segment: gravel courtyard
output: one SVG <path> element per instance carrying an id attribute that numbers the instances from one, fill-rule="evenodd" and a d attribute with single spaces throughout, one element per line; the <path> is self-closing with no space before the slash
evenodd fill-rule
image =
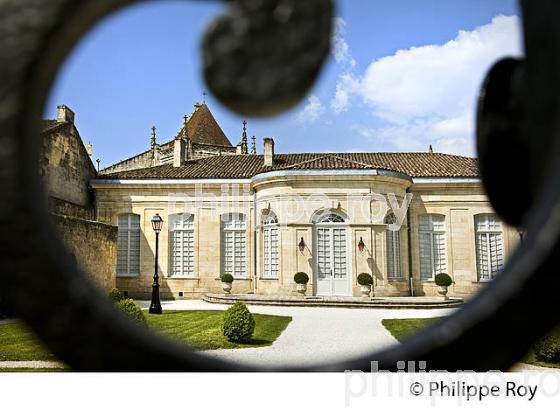
<path id="1" fill-rule="evenodd" d="M 398 343 L 381 324 L 382 319 L 423 318 L 448 315 L 455 309 L 359 309 L 303 307 L 249 306 L 250 312 L 283 316 L 290 316 L 294 319 L 271 347 L 207 351 L 203 354 L 243 364 L 261 366 L 311 365 L 324 364 L 334 360 L 349 359 L 375 350 L 384 348 Z M 201 301 L 173 301 L 162 303 L 163 308 L 169 310 L 225 310 L 229 306 L 212 304 Z M 149 307 L 149 302 L 138 302 L 144 308 Z"/>

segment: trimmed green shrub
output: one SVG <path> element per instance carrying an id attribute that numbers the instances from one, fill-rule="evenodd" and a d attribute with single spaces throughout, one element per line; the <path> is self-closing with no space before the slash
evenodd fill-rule
<path id="1" fill-rule="evenodd" d="M 453 281 L 451 277 L 448 274 L 444 273 L 440 273 L 435 276 L 435 284 L 438 286 L 448 286 L 452 285 Z"/>
<path id="2" fill-rule="evenodd" d="M 545 337 L 537 342 L 534 346 L 535 355 L 537 359 L 544 362 L 553 363 L 560 363 L 560 337 L 556 335 L 552 334 Z"/>
<path id="3" fill-rule="evenodd" d="M 309 277 L 306 273 L 302 272 L 299 272 L 294 275 L 294 280 L 296 284 L 307 284 L 309 281 Z"/>
<path id="4" fill-rule="evenodd" d="M 357 280 L 359 285 L 366 286 L 370 285 L 369 286 L 373 285 L 373 276 L 367 273 L 361 273 L 360 275 L 359 273 Z"/>
<path id="5" fill-rule="evenodd" d="M 146 323 L 146 319 L 142 310 L 139 305 L 138 305 L 131 299 L 122 299 L 115 304 L 117 308 L 131 319 L 139 323 Z"/>
<path id="6" fill-rule="evenodd" d="M 246 305 L 240 302 L 237 302 L 226 311 L 223 318 L 222 329 L 224 336 L 231 342 L 248 342 L 253 334 L 255 326 L 255 321 L 253 316 L 246 306 Z"/>
<path id="7" fill-rule="evenodd" d="M 222 282 L 227 283 L 233 283 L 234 279 L 234 277 L 230 274 L 222 274 L 221 277 L 220 276 Z"/>
<path id="8" fill-rule="evenodd" d="M 115 288 L 113 288 L 109 291 L 108 296 L 109 298 L 116 303 L 126 298 L 122 295 L 122 294 L 119 289 Z"/>

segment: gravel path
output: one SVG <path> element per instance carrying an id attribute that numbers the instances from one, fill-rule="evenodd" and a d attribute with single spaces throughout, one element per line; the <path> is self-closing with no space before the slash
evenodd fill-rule
<path id="1" fill-rule="evenodd" d="M 512 367 L 510 371 L 513 372 L 560 372 L 560 368 L 553 368 L 538 366 L 533 365 L 524 363 L 518 363 Z"/>
<path id="2" fill-rule="evenodd" d="M 54 361 L 0 361 L 0 368 L 9 369 L 31 369 L 54 368 L 65 368 L 66 366 L 62 363 Z"/>
<path id="3" fill-rule="evenodd" d="M 0 325 L 8 324 L 17 323 L 21 321 L 20 319 L 2 319 L 4 320 L 0 320 Z"/>
<path id="4" fill-rule="evenodd" d="M 422 310 L 416 309 L 359 309 L 259 306 L 249 306 L 250 312 L 283 316 L 290 316 L 294 319 L 272 346 L 266 347 L 230 350 L 226 349 L 202 352 L 207 355 L 220 358 L 237 363 L 260 366 L 313 365 L 324 364 L 335 360 L 350 359 L 398 343 L 381 324 L 381 319 L 398 318 L 421 318 L 443 316 L 452 313 L 453 309 Z M 176 301 L 162 303 L 164 309 L 177 310 L 225 310 L 229 306 L 210 304 L 200 301 Z M 143 307 L 148 307 L 149 302 L 140 302 Z"/>

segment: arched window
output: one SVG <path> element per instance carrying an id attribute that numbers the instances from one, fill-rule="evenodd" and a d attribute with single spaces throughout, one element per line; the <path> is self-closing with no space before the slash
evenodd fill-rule
<path id="1" fill-rule="evenodd" d="M 387 275 L 388 279 L 402 279 L 401 259 L 400 236 L 400 231 L 391 230 L 387 225 L 386 237 Z M 385 218 L 385 224 L 390 225 L 397 223 L 395 215 L 391 213 Z"/>
<path id="2" fill-rule="evenodd" d="M 322 224 L 329 223 L 345 223 L 345 219 L 341 215 L 333 213 L 329 213 L 319 218 L 318 223 Z"/>
<path id="3" fill-rule="evenodd" d="M 169 231 L 170 229 L 170 256 L 171 268 L 169 272 L 169 277 L 191 277 L 195 276 L 194 267 L 194 215 L 190 214 L 176 214 L 170 216 Z"/>
<path id="4" fill-rule="evenodd" d="M 502 269 L 504 261 L 503 254 L 503 245 L 502 224 L 496 215 L 490 214 L 475 215 L 476 247 L 477 265 L 478 277 L 480 281 L 493 279 L 497 273 Z"/>
<path id="5" fill-rule="evenodd" d="M 118 229 L 117 252 L 117 276 L 123 277 L 132 276 L 139 276 L 140 272 L 140 216 L 135 214 L 123 214 L 118 216 Z"/>
<path id="6" fill-rule="evenodd" d="M 441 215 L 423 215 L 419 217 L 419 233 L 420 255 L 420 269 L 421 279 L 426 280 L 432 280 L 438 273 L 447 273 L 446 243 L 445 220 L 445 216 Z"/>
<path id="7" fill-rule="evenodd" d="M 264 266 L 263 277 L 268 278 L 277 278 L 279 269 L 279 235 L 278 218 L 272 211 L 263 219 L 263 231 L 264 253 Z"/>
<path id="8" fill-rule="evenodd" d="M 236 277 L 247 278 L 247 231 L 246 218 L 244 214 L 229 214 L 222 217 L 222 238 L 223 250 L 222 257 L 223 273 L 228 273 Z"/>

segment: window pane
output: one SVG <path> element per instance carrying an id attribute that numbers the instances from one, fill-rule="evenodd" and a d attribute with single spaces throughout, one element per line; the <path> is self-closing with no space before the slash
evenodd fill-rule
<path id="1" fill-rule="evenodd" d="M 503 245 L 502 226 L 501 222 L 496 215 L 486 214 L 488 215 L 477 215 L 475 218 L 477 262 L 477 268 L 479 280 L 491 280 L 503 267 Z"/>
<path id="2" fill-rule="evenodd" d="M 400 232 L 387 229 L 386 234 L 387 258 L 387 262 L 388 278 L 393 279 L 398 279 L 402 278 L 401 262 L 400 257 Z"/>
<path id="3" fill-rule="evenodd" d="M 419 234 L 420 256 L 420 269 L 421 279 L 428 280 L 433 279 L 434 276 L 440 273 L 447 273 L 446 247 L 445 226 L 445 217 L 442 215 L 422 215 L 419 219 Z"/>
<path id="4" fill-rule="evenodd" d="M 140 216 L 132 214 L 124 214 L 118 217 L 117 259 L 117 275 L 127 276 L 128 275 L 139 275 L 140 269 Z"/>

